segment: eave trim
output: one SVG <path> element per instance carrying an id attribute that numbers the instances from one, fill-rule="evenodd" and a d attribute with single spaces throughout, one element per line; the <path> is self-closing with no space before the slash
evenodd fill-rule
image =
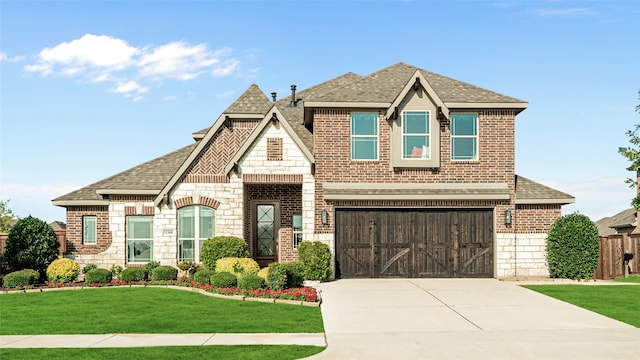
<path id="1" fill-rule="evenodd" d="M 563 205 L 573 203 L 575 203 L 575 198 L 554 198 L 548 199 L 544 198 L 540 198 L 538 199 L 516 199 L 515 204 L 518 205 L 541 204 L 559 204 Z"/>
<path id="2" fill-rule="evenodd" d="M 391 105 L 391 103 L 385 102 L 325 102 L 313 101 L 304 102 L 304 107 L 307 108 L 371 108 L 388 109 Z"/>
<path id="3" fill-rule="evenodd" d="M 65 207 L 72 206 L 107 206 L 110 204 L 109 200 L 52 200 L 52 205 L 57 206 Z"/>

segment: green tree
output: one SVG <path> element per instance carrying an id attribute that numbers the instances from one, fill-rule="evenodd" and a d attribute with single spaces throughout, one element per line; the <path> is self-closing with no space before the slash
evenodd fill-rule
<path id="1" fill-rule="evenodd" d="M 4 254 L 6 260 L 12 271 L 16 271 L 29 268 L 38 271 L 44 280 L 47 268 L 58 256 L 58 249 L 59 245 L 54 231 L 47 223 L 42 220 L 30 216 L 19 220 L 10 230 L 6 242 L 6 248 Z"/>
<path id="2" fill-rule="evenodd" d="M 599 241 L 598 230 L 596 226 L 587 216 L 575 213 L 561 217 L 552 225 L 547 238 L 546 250 L 550 273 L 556 277 L 577 280 L 588 279 L 593 275 L 596 268 L 599 255 Z"/>
<path id="3" fill-rule="evenodd" d="M 620 155 L 626 158 L 631 164 L 627 169 L 636 172 L 636 175 L 640 175 L 640 124 L 636 124 L 632 130 L 628 130 L 626 134 L 629 139 L 630 146 L 626 147 L 619 147 L 618 151 Z M 637 178 L 627 178 L 625 181 L 631 188 L 638 187 Z M 631 202 L 631 204 L 636 210 L 640 210 L 640 196 L 636 196 Z M 636 112 L 640 113 L 640 104 L 635 107 Z M 638 93 L 640 101 L 640 89 Z"/>
<path id="4" fill-rule="evenodd" d="M 7 233 L 11 224 L 15 220 L 15 215 L 12 210 L 7 206 L 10 200 L 4 201 L 0 200 L 0 233 Z"/>

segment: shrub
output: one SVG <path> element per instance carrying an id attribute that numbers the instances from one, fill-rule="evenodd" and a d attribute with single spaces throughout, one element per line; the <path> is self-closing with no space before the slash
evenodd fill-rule
<path id="1" fill-rule="evenodd" d="M 190 275 L 194 274 L 197 270 L 198 269 L 198 265 L 196 262 L 192 261 L 182 261 L 177 264 L 178 269 L 179 269 Z"/>
<path id="2" fill-rule="evenodd" d="M 118 265 L 112 265 L 110 269 L 110 271 L 112 274 L 112 278 L 119 278 L 120 275 L 123 270 L 122 266 Z"/>
<path id="3" fill-rule="evenodd" d="M 177 280 L 178 273 L 178 269 L 174 267 L 166 265 L 162 265 L 164 266 L 160 266 L 153 268 L 151 276 L 151 280 L 156 281 Z"/>
<path id="4" fill-rule="evenodd" d="M 298 259 L 302 268 L 303 274 L 305 280 L 310 280 L 325 281 L 331 279 L 331 254 L 328 245 L 318 241 L 312 242 L 303 241 L 298 247 Z"/>
<path id="5" fill-rule="evenodd" d="M 76 281 L 81 271 L 80 265 L 75 261 L 71 259 L 65 258 L 60 258 L 53 261 L 47 268 L 46 272 L 48 281 L 51 282 L 71 282 Z"/>
<path id="6" fill-rule="evenodd" d="M 256 289 L 260 289 L 264 288 L 265 284 L 264 280 L 258 276 L 254 274 L 244 274 L 239 276 L 237 281 L 237 285 L 239 289 L 246 290 Z"/>
<path id="7" fill-rule="evenodd" d="M 146 279 L 147 275 L 143 267 L 129 267 L 121 271 L 119 275 L 119 279 L 126 282 L 135 281 L 141 281 Z"/>
<path id="8" fill-rule="evenodd" d="M 20 271 L 13 272 L 6 275 L 3 280 L 3 286 L 6 288 L 14 288 L 20 286 L 26 286 L 34 284 L 35 280 L 34 275 L 30 272 L 22 270 Z"/>
<path id="9" fill-rule="evenodd" d="M 267 267 L 260 269 L 257 274 L 258 276 L 262 278 L 266 281 L 268 276 L 269 268 Z"/>
<path id="10" fill-rule="evenodd" d="M 215 273 L 215 271 L 204 268 L 202 268 L 195 272 L 193 276 L 193 281 L 198 282 L 206 284 L 211 284 L 211 278 Z"/>
<path id="11" fill-rule="evenodd" d="M 218 272 L 229 272 L 237 275 L 242 274 L 256 274 L 260 270 L 258 263 L 254 259 L 248 258 L 227 257 L 216 260 L 215 271 Z"/>
<path id="12" fill-rule="evenodd" d="M 24 269 L 21 271 L 26 271 L 32 273 L 34 276 L 34 284 L 38 282 L 40 278 L 40 276 L 39 272 L 33 269 Z"/>
<path id="13" fill-rule="evenodd" d="M 106 269 L 95 268 L 90 270 L 86 272 L 85 277 L 85 283 L 109 283 L 112 279 L 112 272 Z"/>
<path id="14" fill-rule="evenodd" d="M 576 280 L 587 279 L 592 277 L 597 266 L 597 262 L 599 255 L 599 243 L 598 230 L 596 226 L 587 216 L 576 213 L 560 217 L 552 226 L 548 234 L 546 249 L 550 273 L 555 277 L 572 279 Z"/>
<path id="15" fill-rule="evenodd" d="M 160 266 L 160 263 L 157 261 L 151 261 L 147 263 L 142 267 L 144 268 L 147 275 L 147 279 L 149 279 L 152 277 L 152 273 L 154 269 Z"/>
<path id="16" fill-rule="evenodd" d="M 96 264 L 90 263 L 89 263 L 85 265 L 82 270 L 84 274 L 85 274 L 91 270 L 96 269 L 98 268 Z"/>
<path id="17" fill-rule="evenodd" d="M 210 279 L 210 284 L 216 287 L 227 288 L 236 287 L 238 282 L 238 278 L 234 274 L 227 272 L 220 272 L 212 275 Z"/>
<path id="18" fill-rule="evenodd" d="M 304 277 L 302 268 L 299 262 L 291 262 L 289 263 L 283 263 L 286 271 L 287 277 L 285 288 L 294 288 L 301 287 L 304 281 Z"/>
<path id="19" fill-rule="evenodd" d="M 277 291 L 282 290 L 286 287 L 287 281 L 287 270 L 285 265 L 281 263 L 272 263 L 267 267 L 269 268 L 266 283 L 269 288 Z"/>
<path id="20" fill-rule="evenodd" d="M 227 236 L 219 236 L 204 241 L 200 253 L 201 260 L 204 266 L 210 269 L 215 269 L 216 260 L 226 257 L 233 257 L 244 258 L 249 257 L 249 251 L 246 243 L 242 238 Z"/>
<path id="21" fill-rule="evenodd" d="M 47 267 L 58 257 L 58 244 L 54 230 L 45 222 L 39 219 L 29 216 L 29 217 L 18 220 L 8 233 L 4 255 L 10 269 L 14 271 L 21 269 L 28 268 L 34 269 L 40 273 L 41 279 L 45 275 Z"/>

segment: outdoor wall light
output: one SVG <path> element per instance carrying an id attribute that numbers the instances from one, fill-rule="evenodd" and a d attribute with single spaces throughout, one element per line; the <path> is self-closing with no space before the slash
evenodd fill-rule
<path id="1" fill-rule="evenodd" d="M 321 212 L 321 219 L 322 225 L 328 225 L 328 213 L 327 211 L 323 209 Z"/>
<path id="2" fill-rule="evenodd" d="M 512 221 L 512 216 L 511 211 L 510 209 L 506 209 L 504 213 L 504 217 L 505 225 L 511 225 Z"/>

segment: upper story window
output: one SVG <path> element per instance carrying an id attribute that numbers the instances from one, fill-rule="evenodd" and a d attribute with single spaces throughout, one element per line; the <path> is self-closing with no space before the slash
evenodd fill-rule
<path id="1" fill-rule="evenodd" d="M 351 160 L 378 160 L 378 113 L 351 113 Z"/>
<path id="2" fill-rule="evenodd" d="M 431 159 L 430 140 L 430 111 L 404 111 L 402 114 L 402 159 Z"/>
<path id="3" fill-rule="evenodd" d="M 466 113 L 464 114 L 451 114 L 451 159 L 460 161 L 469 160 L 478 160 L 478 127 L 477 114 L 472 114 Z"/>
<path id="4" fill-rule="evenodd" d="M 85 216 L 82 218 L 83 224 L 83 244 L 97 244 L 97 220 L 96 216 Z"/>
<path id="5" fill-rule="evenodd" d="M 179 251 L 178 261 L 200 261 L 200 250 L 204 241 L 214 236 L 215 232 L 215 210 L 205 206 L 194 205 L 181 208 L 178 211 L 178 243 Z"/>
<path id="6" fill-rule="evenodd" d="M 126 221 L 127 263 L 144 263 L 152 261 L 153 257 L 153 216 L 127 216 Z"/>

